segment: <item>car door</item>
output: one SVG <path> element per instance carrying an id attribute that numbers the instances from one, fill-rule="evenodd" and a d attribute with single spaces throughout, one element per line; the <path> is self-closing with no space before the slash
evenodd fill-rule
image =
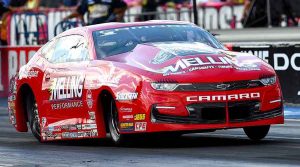
<path id="1" fill-rule="evenodd" d="M 78 124 L 82 124 L 84 119 L 83 118 L 87 112 L 83 104 L 83 97 L 86 69 L 89 63 L 89 57 L 87 45 L 87 42 L 83 36 L 79 35 L 71 35 L 58 38 L 52 50 L 50 48 L 49 55 L 45 56 L 49 63 L 46 68 L 42 87 L 43 95 L 43 112 L 40 114 L 42 130 L 42 136 L 45 137 L 45 131 L 47 132 L 46 137 L 49 139 L 62 137 L 52 132 L 57 132 L 62 130 L 62 127 L 67 127 L 74 126 Z"/>

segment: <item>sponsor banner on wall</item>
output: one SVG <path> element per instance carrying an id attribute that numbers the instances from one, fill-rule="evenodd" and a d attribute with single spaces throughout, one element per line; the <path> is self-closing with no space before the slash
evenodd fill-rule
<path id="1" fill-rule="evenodd" d="M 57 34 L 61 33 L 60 26 L 56 27 L 62 20 L 72 12 L 71 10 L 53 9 L 52 10 L 32 11 L 31 12 L 17 13 L 13 14 L 10 21 L 10 26 L 8 29 L 10 33 L 8 33 L 8 40 L 11 45 L 15 46 L 34 45 L 38 45 L 43 44 L 50 39 L 51 39 Z M 223 5 L 211 6 L 203 6 L 198 8 L 198 18 L 199 26 L 208 29 L 221 29 L 242 28 L 242 24 L 241 22 L 243 11 L 243 5 L 235 5 L 221 4 Z M 177 20 L 190 22 L 194 22 L 192 8 L 188 7 L 174 8 L 158 7 L 157 12 L 157 20 Z M 132 7 L 127 10 L 124 18 L 125 22 L 139 21 L 139 18 L 141 18 L 141 7 Z M 71 21 L 75 22 L 77 20 L 73 18 Z"/>
<path id="2" fill-rule="evenodd" d="M 0 97 L 7 97 L 8 93 L 9 86 L 9 82 L 10 78 L 14 76 L 17 73 L 21 66 L 25 65 L 29 60 L 36 52 L 40 47 L 39 46 L 35 46 L 29 47 L 31 46 L 28 46 L 24 47 L 0 47 L 0 70 L 1 68 L 0 75 Z"/>
<path id="3" fill-rule="evenodd" d="M 300 48 L 296 45 L 285 46 L 281 45 L 267 45 L 263 45 L 241 46 L 232 46 L 234 51 L 246 52 L 255 55 L 260 58 L 264 60 L 274 67 L 279 77 L 285 102 L 294 103 L 300 103 Z"/>

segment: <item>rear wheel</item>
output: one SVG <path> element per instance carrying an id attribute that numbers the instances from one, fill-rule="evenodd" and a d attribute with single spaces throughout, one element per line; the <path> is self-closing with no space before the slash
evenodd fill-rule
<path id="1" fill-rule="evenodd" d="M 28 120 L 31 131 L 35 138 L 39 141 L 41 141 L 40 121 L 38 113 L 38 109 L 36 101 L 34 96 L 31 94 L 32 95 L 28 95 L 26 99 L 26 105 Z"/>
<path id="2" fill-rule="evenodd" d="M 262 126 L 248 127 L 244 128 L 244 131 L 247 136 L 252 140 L 253 140 L 257 141 L 262 139 L 265 138 L 269 131 L 270 127 L 270 125 L 266 125 L 268 126 Z"/>

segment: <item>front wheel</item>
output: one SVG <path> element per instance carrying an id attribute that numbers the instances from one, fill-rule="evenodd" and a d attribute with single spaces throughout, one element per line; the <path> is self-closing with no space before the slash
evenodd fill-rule
<path id="1" fill-rule="evenodd" d="M 26 99 L 26 105 L 28 120 L 31 131 L 35 138 L 39 141 L 41 141 L 40 123 L 38 112 L 38 109 L 36 101 L 33 95 L 28 95 Z"/>
<path id="2" fill-rule="evenodd" d="M 265 125 L 267 126 L 262 126 L 248 127 L 244 128 L 244 131 L 247 136 L 252 140 L 253 140 L 257 141 L 262 139 L 265 138 L 269 131 L 270 127 L 270 125 Z"/>
<path id="3" fill-rule="evenodd" d="M 112 99 L 111 98 L 110 105 L 110 110 L 108 120 L 108 125 L 110 134 L 112 139 L 115 144 L 121 144 L 127 140 L 128 138 L 128 136 L 123 134 L 120 134 L 120 128 L 119 130 L 120 125 L 118 111 L 114 100 Z"/>

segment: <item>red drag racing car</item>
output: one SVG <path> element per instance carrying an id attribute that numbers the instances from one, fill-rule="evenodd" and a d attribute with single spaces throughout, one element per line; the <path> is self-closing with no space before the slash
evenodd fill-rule
<path id="1" fill-rule="evenodd" d="M 9 100 L 9 116 L 11 122 L 18 131 L 27 132 L 29 126 L 34 136 L 40 141 L 65 140 L 91 138 L 104 138 L 109 132 L 114 142 L 118 143 L 133 134 L 159 132 L 176 132 L 183 133 L 207 131 L 212 131 L 220 129 L 243 128 L 248 137 L 254 140 L 260 140 L 266 136 L 271 125 L 284 123 L 282 95 L 278 79 L 272 67 L 265 62 L 254 56 L 243 53 L 230 52 L 208 32 L 191 23 L 167 21 L 151 21 L 134 23 L 111 23 L 72 29 L 61 34 L 50 41 L 39 50 L 26 66 L 22 67 L 17 75 L 11 80 Z"/>

